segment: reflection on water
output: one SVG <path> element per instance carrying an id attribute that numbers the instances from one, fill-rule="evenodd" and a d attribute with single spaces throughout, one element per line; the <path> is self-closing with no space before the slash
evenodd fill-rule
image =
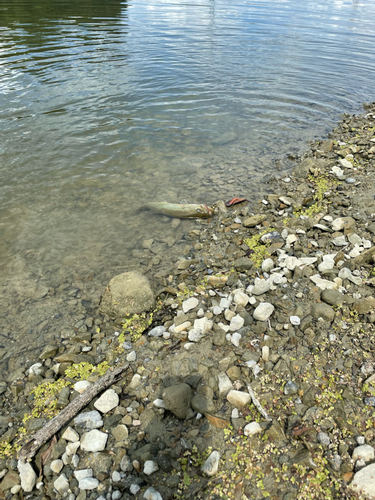
<path id="1" fill-rule="evenodd" d="M 138 210 L 146 200 L 209 202 L 240 195 L 251 198 L 264 191 L 262 176 L 274 172 L 274 160 L 303 151 L 308 139 L 324 136 L 343 111 L 356 112 L 363 101 L 375 99 L 373 86 L 375 41 L 373 25 L 375 6 L 371 0 L 352 2 L 348 0 L 270 0 L 256 1 L 192 0 L 98 1 L 0 0 L 0 111 L 2 140 L 0 146 L 0 296 L 3 327 L 5 360 L 11 335 L 15 347 L 26 332 L 42 341 L 62 329 L 60 320 L 71 326 L 89 312 L 81 304 L 98 298 L 103 286 L 113 274 L 136 267 L 145 271 L 159 269 L 158 254 L 142 250 L 142 241 L 153 238 L 165 256 L 180 250 L 182 236 L 195 222 L 185 221 L 176 228 L 167 219 Z"/>

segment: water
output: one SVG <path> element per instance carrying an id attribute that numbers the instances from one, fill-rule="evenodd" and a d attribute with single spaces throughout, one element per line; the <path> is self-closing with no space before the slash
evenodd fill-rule
<path id="1" fill-rule="evenodd" d="M 263 176 L 276 171 L 276 160 L 281 160 L 281 168 L 292 168 L 285 156 L 303 151 L 309 139 L 324 137 L 342 112 L 358 112 L 362 102 L 374 100 L 375 6 L 373 0 L 275 0 L 253 1 L 195 0 L 100 1 L 0 0 L 0 354 L 5 372 L 18 366 L 13 354 L 22 352 L 31 357 L 52 337 L 76 328 L 94 311 L 104 286 L 114 274 L 135 268 L 151 275 L 166 271 L 169 258 L 183 250 L 183 234 L 195 226 L 193 221 L 184 221 L 175 229 L 170 220 L 138 210 L 147 200 L 203 202 L 208 204 L 235 196 L 258 197 L 265 189 Z M 142 248 L 144 239 L 154 239 L 153 252 Z"/>

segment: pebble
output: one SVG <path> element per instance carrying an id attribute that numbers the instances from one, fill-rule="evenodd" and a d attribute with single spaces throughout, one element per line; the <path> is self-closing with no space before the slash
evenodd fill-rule
<path id="1" fill-rule="evenodd" d="M 269 291 L 271 286 L 269 282 L 263 279 L 256 279 L 255 282 L 255 284 L 252 289 L 252 294 L 258 296 L 256 295 L 261 295 Z"/>
<path id="2" fill-rule="evenodd" d="M 245 437 L 246 436 L 251 436 L 256 434 L 262 431 L 262 429 L 258 422 L 255 422 L 255 421 L 246 425 L 243 430 L 244 430 Z"/>
<path id="3" fill-rule="evenodd" d="M 80 469 L 82 470 L 78 470 L 74 471 L 74 475 L 77 480 L 79 481 L 82 479 L 89 477 L 93 477 L 93 470 L 91 469 Z"/>
<path id="4" fill-rule="evenodd" d="M 238 330 L 243 327 L 244 323 L 244 319 L 239 315 L 235 315 L 230 321 L 229 330 L 233 332 L 237 331 Z"/>
<path id="5" fill-rule="evenodd" d="M 21 487 L 24 492 L 31 492 L 36 484 L 37 476 L 34 470 L 29 462 L 25 462 L 18 460 L 17 466 L 21 482 Z"/>
<path id="6" fill-rule="evenodd" d="M 152 487 L 151 487 L 147 489 L 144 494 L 143 497 L 145 500 L 163 500 L 163 499 L 160 493 Z M 137 491 L 139 491 L 138 489 Z"/>
<path id="7" fill-rule="evenodd" d="M 136 351 L 134 351 L 130 352 L 126 357 L 126 359 L 128 362 L 132 362 L 136 361 L 137 357 Z"/>
<path id="8" fill-rule="evenodd" d="M 234 389 L 231 381 L 225 372 L 220 372 L 218 376 L 219 396 L 226 396 L 230 390 Z"/>
<path id="9" fill-rule="evenodd" d="M 241 408 L 249 403 L 251 399 L 250 394 L 240 391 L 235 390 L 231 390 L 228 394 L 227 396 L 227 400 L 234 406 L 238 408 Z"/>
<path id="10" fill-rule="evenodd" d="M 346 238 L 343 234 L 343 236 L 339 236 L 333 239 L 332 242 L 335 246 L 346 246 L 347 244 Z"/>
<path id="11" fill-rule="evenodd" d="M 248 304 L 249 300 L 249 298 L 245 293 L 241 291 L 237 291 L 234 295 L 233 299 L 235 304 L 238 306 L 242 306 L 244 307 Z"/>
<path id="12" fill-rule="evenodd" d="M 159 468 L 158 464 L 155 461 L 151 460 L 147 460 L 146 462 L 145 460 L 144 466 L 143 473 L 147 475 L 150 475 L 156 472 Z"/>
<path id="13" fill-rule="evenodd" d="M 362 495 L 370 499 L 375 497 L 375 463 L 365 467 L 359 471 L 356 472 L 349 487 L 357 493 Z"/>
<path id="14" fill-rule="evenodd" d="M 213 451 L 202 466 L 201 468 L 202 472 L 209 476 L 212 476 L 216 474 L 218 470 L 220 458 L 220 455 L 218 451 Z"/>
<path id="15" fill-rule="evenodd" d="M 138 484 L 134 483 L 132 484 L 131 485 L 129 489 L 131 494 L 136 495 L 140 489 L 140 486 Z"/>
<path id="16" fill-rule="evenodd" d="M 352 169 L 353 168 L 353 164 L 349 161 L 345 159 L 340 159 L 339 161 L 340 165 L 344 168 Z"/>
<path id="17" fill-rule="evenodd" d="M 80 490 L 91 490 L 95 489 L 100 485 L 99 480 L 93 477 L 85 477 L 79 481 L 79 485 L 78 486 Z"/>
<path id="18" fill-rule="evenodd" d="M 258 306 L 254 311 L 253 315 L 254 319 L 258 320 L 259 321 L 267 321 L 274 311 L 274 307 L 271 303 L 263 302 L 258 305 Z"/>
<path id="19" fill-rule="evenodd" d="M 355 438 L 358 445 L 364 445 L 365 443 L 365 437 L 363 436 L 358 436 Z"/>
<path id="20" fill-rule="evenodd" d="M 214 306 L 212 309 L 212 313 L 216 316 L 220 315 L 222 312 L 222 311 L 221 307 L 217 306 Z"/>
<path id="21" fill-rule="evenodd" d="M 262 271 L 265 272 L 269 273 L 274 267 L 274 263 L 272 259 L 270 258 L 268 258 L 264 260 L 261 267 Z"/>
<path id="22" fill-rule="evenodd" d="M 63 460 L 58 459 L 51 461 L 50 467 L 53 473 L 54 472 L 55 474 L 59 474 L 62 469 L 64 465 L 62 461 Z"/>
<path id="23" fill-rule="evenodd" d="M 269 346 L 266 346 L 266 345 L 262 347 L 262 358 L 264 362 L 270 361 L 269 360 L 269 355 L 270 353 Z"/>
<path id="24" fill-rule="evenodd" d="M 239 347 L 240 341 L 242 337 L 238 332 L 235 332 L 231 337 L 231 342 L 235 347 Z"/>
<path id="25" fill-rule="evenodd" d="M 299 326 L 301 322 L 300 318 L 298 317 L 300 316 L 290 316 L 290 323 L 294 326 Z"/>
<path id="26" fill-rule="evenodd" d="M 317 434 L 317 438 L 318 442 L 326 446 L 328 446 L 330 443 L 330 439 L 328 434 L 324 432 L 320 432 Z"/>
<path id="27" fill-rule="evenodd" d="M 72 443 L 79 441 L 79 435 L 75 430 L 70 427 L 68 427 L 63 434 L 62 437 L 64 439 L 67 441 L 74 442 Z"/>
<path id="28" fill-rule="evenodd" d="M 350 184 L 354 184 L 356 181 L 356 179 L 349 177 L 350 178 L 346 178 L 345 181 L 346 183 Z"/>
<path id="29" fill-rule="evenodd" d="M 298 388 L 297 384 L 292 381 L 289 381 L 285 384 L 284 389 L 284 394 L 287 395 L 293 394 L 297 393 L 298 389 Z"/>
<path id="30" fill-rule="evenodd" d="M 365 444 L 364 444 L 355 448 L 353 451 L 352 457 L 353 461 L 360 459 L 364 460 L 366 462 L 373 460 L 375 457 L 375 451 L 373 447 L 369 445 Z"/>
<path id="31" fill-rule="evenodd" d="M 92 383 L 86 380 L 82 380 L 75 383 L 73 387 L 76 392 L 81 393 L 85 391 L 91 384 Z"/>
<path id="32" fill-rule="evenodd" d="M 148 336 L 153 337 L 161 337 L 166 330 L 167 329 L 163 326 L 161 325 L 153 328 L 148 332 Z"/>
<path id="33" fill-rule="evenodd" d="M 67 493 L 69 489 L 69 483 L 67 478 L 65 474 L 61 474 L 54 482 L 54 487 L 60 495 L 65 496 L 65 493 Z"/>
<path id="34" fill-rule="evenodd" d="M 98 410 L 103 413 L 107 413 L 108 412 L 117 406 L 118 406 L 119 402 L 119 397 L 116 392 L 112 389 L 107 389 L 94 404 L 94 407 Z"/>
<path id="35" fill-rule="evenodd" d="M 193 309 L 197 307 L 199 303 L 198 299 L 195 297 L 191 297 L 183 302 L 182 305 L 182 309 L 184 313 L 186 313 Z"/>
<path id="36" fill-rule="evenodd" d="M 100 451 L 104 451 L 108 437 L 108 434 L 107 434 L 96 429 L 83 434 L 81 440 L 81 449 L 84 451 L 95 452 Z"/>

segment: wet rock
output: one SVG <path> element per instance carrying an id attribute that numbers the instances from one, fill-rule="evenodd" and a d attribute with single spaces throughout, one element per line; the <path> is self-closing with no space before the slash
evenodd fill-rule
<path id="1" fill-rule="evenodd" d="M 193 394 L 191 387 L 187 384 L 183 383 L 182 384 L 174 385 L 166 388 L 163 392 L 162 398 L 168 410 L 175 414 L 179 418 L 183 419 L 187 416 L 190 406 L 190 404 Z"/>
<path id="2" fill-rule="evenodd" d="M 209 476 L 214 476 L 218 471 L 219 464 L 220 458 L 220 453 L 217 451 L 213 451 L 202 466 L 201 471 L 205 474 Z"/>
<path id="3" fill-rule="evenodd" d="M 243 226 L 249 228 L 254 227 L 260 224 L 264 221 L 266 220 L 266 215 L 262 214 L 256 214 L 256 215 L 249 217 L 243 221 Z"/>
<path id="4" fill-rule="evenodd" d="M 115 276 L 108 285 L 102 297 L 100 308 L 101 314 L 111 317 L 125 317 L 129 315 L 142 313 L 151 310 L 155 304 L 155 299 L 147 278 L 141 274 L 133 271 Z"/>
<path id="5" fill-rule="evenodd" d="M 57 346 L 48 344 L 43 350 L 39 357 L 39 359 L 43 359 L 42 360 L 49 358 L 53 358 L 56 355 L 58 351 L 58 347 Z"/>

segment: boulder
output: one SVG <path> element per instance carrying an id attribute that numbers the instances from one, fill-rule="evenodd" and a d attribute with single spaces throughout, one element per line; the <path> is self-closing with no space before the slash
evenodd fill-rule
<path id="1" fill-rule="evenodd" d="M 155 299 L 147 278 L 139 273 L 131 271 L 116 276 L 111 280 L 103 294 L 99 310 L 103 315 L 107 315 L 111 317 L 124 317 L 128 315 L 143 313 L 153 308 L 155 304 Z"/>

